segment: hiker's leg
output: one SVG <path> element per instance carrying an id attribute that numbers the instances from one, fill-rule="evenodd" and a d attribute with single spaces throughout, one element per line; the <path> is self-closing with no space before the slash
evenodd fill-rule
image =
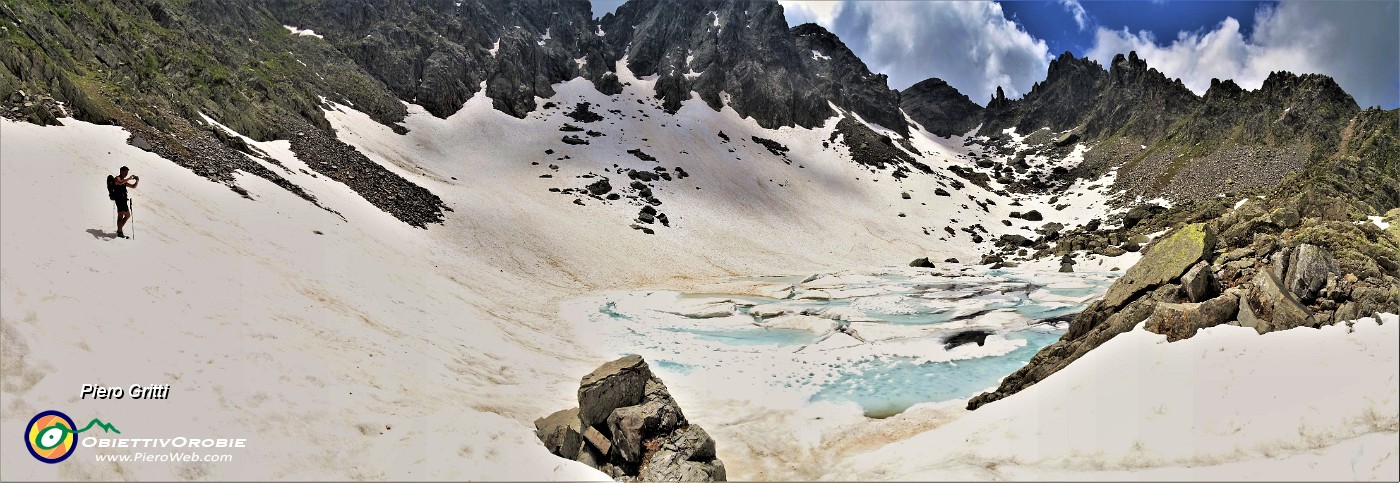
<path id="1" fill-rule="evenodd" d="M 120 232 L 123 228 L 130 216 L 130 212 L 126 211 L 122 211 L 124 212 L 119 212 L 118 217 L 118 231 Z"/>

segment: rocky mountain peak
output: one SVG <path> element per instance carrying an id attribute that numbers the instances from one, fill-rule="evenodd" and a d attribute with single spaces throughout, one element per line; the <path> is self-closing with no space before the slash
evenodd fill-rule
<path id="1" fill-rule="evenodd" d="M 816 37 L 820 42 L 828 44 L 840 44 L 844 49 L 845 45 L 837 36 L 818 24 L 808 22 L 789 29 L 797 37 Z"/>
<path id="2" fill-rule="evenodd" d="M 1120 85 L 1133 82 L 1151 72 L 1157 73 L 1162 79 L 1166 79 L 1166 77 L 1147 65 L 1146 61 L 1139 58 L 1134 50 L 1126 58 L 1122 53 L 1116 54 L 1110 63 L 1109 72 L 1109 77 L 1115 84 Z"/>
<path id="3" fill-rule="evenodd" d="M 886 75 L 871 72 L 863 61 L 835 35 L 819 25 L 808 23 L 790 29 L 805 67 L 821 91 L 825 92 L 830 101 L 853 111 L 864 119 L 903 134 L 907 134 L 907 127 L 903 116 L 900 112 L 900 93 L 888 87 L 888 79 Z"/>
<path id="4" fill-rule="evenodd" d="M 930 78 L 915 84 L 900 93 L 900 105 L 907 115 L 929 132 L 941 136 L 959 135 L 967 132 L 976 126 L 980 121 L 983 108 L 942 79 Z"/>
<path id="5" fill-rule="evenodd" d="M 835 114 L 828 103 L 853 111 L 865 119 L 902 133 L 908 132 L 898 109 L 898 92 L 888 88 L 886 76 L 875 74 L 833 34 L 813 24 L 789 29 L 781 6 L 772 0 L 752 1 L 727 0 L 703 2 L 658 0 L 627 2 L 601 21 L 611 58 L 627 60 L 627 67 L 640 76 L 657 75 L 656 94 L 672 113 L 695 92 L 710 108 L 719 109 L 725 105 L 720 93 L 728 94 L 728 105 L 743 117 L 753 117 L 762 127 L 793 126 L 816 127 Z"/>
<path id="6" fill-rule="evenodd" d="M 997 86 L 995 91 L 986 107 L 989 110 L 1000 110 L 1005 108 L 1010 105 L 1010 100 L 1008 100 L 1001 86 Z"/>
<path id="7" fill-rule="evenodd" d="M 1348 107 L 1352 110 L 1360 110 L 1353 97 L 1348 94 L 1329 76 L 1318 74 L 1307 74 L 1299 75 L 1284 71 L 1270 73 L 1258 91 L 1260 95 L 1270 99 L 1288 99 L 1295 102 L 1306 102 L 1313 103 L 1317 102 L 1337 104 Z"/>
<path id="8" fill-rule="evenodd" d="M 995 134 L 1004 129 L 1014 127 L 1024 134 L 1047 126 L 1057 131 L 1073 128 L 1079 124 L 1084 112 L 1092 106 L 1101 90 L 1106 73 L 1098 63 L 1086 58 L 1075 58 L 1070 52 L 1064 52 L 1049 65 L 1046 79 L 1035 84 L 1029 93 L 1021 99 L 1013 101 L 1005 101 L 1001 91 L 987 107 L 987 120 L 982 129 L 983 134 Z"/>
<path id="9" fill-rule="evenodd" d="M 1233 80 L 1227 79 L 1223 81 L 1217 78 L 1213 78 L 1204 98 L 1209 102 L 1216 99 L 1238 99 L 1245 91 L 1236 83 Z"/>
<path id="10" fill-rule="evenodd" d="M 1061 78 L 1079 75 L 1102 76 L 1104 69 L 1099 63 L 1086 57 L 1077 59 L 1070 51 L 1066 51 L 1050 62 L 1044 83 L 1051 83 Z"/>

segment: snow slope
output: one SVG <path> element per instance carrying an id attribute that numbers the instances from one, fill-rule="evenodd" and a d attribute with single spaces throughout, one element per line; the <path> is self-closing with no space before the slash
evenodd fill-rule
<path id="1" fill-rule="evenodd" d="M 561 303 L 605 290 L 701 290 L 737 276 L 801 275 L 901 264 L 920 256 L 972 260 L 980 253 L 962 232 L 950 237 L 941 229 L 950 219 L 983 224 L 995 238 L 1010 207 L 1008 200 L 971 185 L 951 197 L 935 197 L 941 178 L 921 174 L 901 182 L 850 162 L 843 149 L 822 148 L 837 120 L 820 129 L 763 129 L 728 109 L 715 113 L 695 100 L 671 118 L 647 95 L 652 81 L 622 75 L 632 85 L 614 100 L 595 93 L 585 81 L 556 85 L 556 104 L 586 101 L 623 113 L 585 126 L 605 133 L 586 147 L 559 143 L 565 109 L 542 110 L 521 121 L 491 109 L 484 95 L 470 99 L 464 109 L 444 120 L 427 115 L 415 105 L 403 137 L 342 105 L 327 113 L 339 135 L 371 158 L 439 195 L 453 210 L 444 225 L 415 230 L 361 200 L 349 188 L 302 170 L 286 142 L 254 143 L 287 168 L 269 165 L 341 215 L 326 212 L 255 176 L 239 177 L 251 200 L 125 143 L 126 134 L 117 128 L 64 120 L 66 127 L 41 127 L 0 120 L 0 435 L 21 433 L 34 412 L 57 408 L 80 420 L 97 417 L 115 424 L 130 438 L 183 435 L 249 438 L 248 448 L 231 452 L 235 463 L 97 463 L 92 455 L 140 450 L 80 448 L 74 458 L 54 466 L 39 464 L 7 442 L 0 454 L 0 479 L 595 479 L 603 476 L 582 465 L 553 458 L 535 441 L 531 420 L 574 404 L 578 379 L 609 357 L 609 349 L 586 345 L 560 314 Z M 1035 411 L 1013 417 L 997 407 L 1028 404 L 1019 396 L 969 415 L 959 405 L 920 405 L 897 417 L 868 422 L 855 407 L 769 408 L 715 385 L 675 384 L 672 391 L 690 419 L 710 431 L 732 479 L 893 477 L 940 475 L 908 454 L 968 444 L 958 438 L 986 425 L 1041 432 L 1045 441 L 1068 440 L 1079 428 L 1036 418 Z M 626 184 L 612 166 L 647 169 L 657 165 L 625 152 L 640 147 L 666 167 L 682 166 L 691 176 L 656 185 L 672 226 L 648 235 L 630 228 L 639 206 L 549 193 L 549 187 L 582 187 L 592 172 Z M 1075 453 L 1038 452 L 1039 440 L 990 438 L 972 449 L 1021 458 L 1009 474 L 960 469 L 952 473 L 970 478 L 1040 474 L 1113 477 L 1118 440 L 1089 439 Z M 1292 354 L 1299 365 L 1327 360 L 1335 351 L 1357 352 L 1346 367 L 1373 384 L 1350 392 L 1394 407 L 1395 373 L 1373 370 L 1379 362 L 1394 365 L 1395 345 L 1364 345 L 1351 336 L 1326 338 L 1320 350 Z M 126 164 L 145 181 L 135 190 L 135 240 L 111 240 L 113 208 L 100 192 L 96 180 Z M 1075 363 L 1083 372 L 1159 355 L 1162 361 L 1209 353 L 1200 336 L 1177 345 L 1135 343 L 1132 351 L 1099 351 L 1094 363 Z M 78 398 L 80 385 L 172 384 L 171 398 L 164 401 L 93 401 Z M 1251 449 L 1210 461 L 1202 475 L 1223 477 L 1274 465 Z M 1060 391 L 1065 405 L 1120 401 L 1113 394 L 1072 390 L 1070 375 L 1037 386 L 1042 392 Z M 929 164 L 954 162 L 962 141 L 915 137 Z M 1229 346 L 1244 351 L 1229 362 L 1264 360 L 1271 338 L 1231 335 Z M 1284 402 L 1261 421 L 1286 422 L 1311 416 L 1311 401 Z M 756 135 L 791 147 L 789 165 L 748 138 Z M 1180 386 L 1177 390 L 1233 401 L 1225 385 Z M 1281 446 L 1272 455 L 1306 463 L 1315 446 Z M 1198 436 L 1253 449 L 1256 439 L 1215 432 Z M 1077 225 L 1093 202 L 1048 221 Z M 1368 475 L 1384 476 L 1395 464 L 1394 450 Z M 1343 445 L 1372 436 L 1338 430 Z M 984 213 L 967 196 L 998 201 Z M 1354 403 L 1337 403 L 1342 418 L 1355 416 Z M 1146 460 L 1147 467 L 1180 465 L 1178 460 Z M 888 461 L 882 473 L 864 461 Z M 1393 320 L 1373 330 L 1392 334 Z M 721 129 L 734 141 L 718 144 Z"/>
<path id="2" fill-rule="evenodd" d="M 1400 342 L 1400 320 L 1394 314 L 1316 329 L 1305 328 L 1259 335 L 1253 329 L 1231 326 L 1212 327 L 1189 339 L 1168 344 L 1164 337 L 1141 329 L 1123 333 L 1060 372 L 1015 395 L 946 424 L 947 415 L 935 410 L 912 418 L 932 428 L 909 439 L 845 459 L 823 477 L 840 480 L 905 479 L 1130 479 L 1395 480 L 1400 477 L 1399 400 L 1397 346 Z"/>
<path id="3" fill-rule="evenodd" d="M 400 137 L 350 110 L 331 114 L 346 139 L 368 149 L 372 158 L 441 195 L 455 210 L 446 225 L 418 231 L 379 211 L 342 185 L 303 172 L 285 142 L 255 143 L 287 168 L 270 165 L 341 215 L 330 214 L 255 176 L 239 177 L 251 200 L 127 144 L 124 131 L 67 119 L 64 127 L 41 127 L 4 121 L 0 157 L 3 281 L 4 373 L 1 432 L 18 435 L 31 414 L 48 409 L 114 422 L 129 437 L 167 437 L 183 434 L 248 437 L 250 447 L 233 453 L 243 464 L 96 463 L 92 447 L 60 465 L 38 465 L 24 452 L 6 450 L 0 460 L 4 479 L 252 479 L 291 478 L 577 479 L 602 476 L 581 465 L 554 459 L 535 443 L 530 421 L 573 402 L 578 379 L 604 359 L 603 352 L 578 345 L 557 314 L 561 302 L 596 290 L 654 285 L 683 288 L 698 281 L 737 274 L 793 273 L 881 264 L 918 255 L 966 254 L 962 247 L 941 253 L 893 214 L 899 188 L 856 180 L 870 174 L 834 159 L 802 169 L 774 160 L 749 171 L 692 167 L 694 174 L 668 200 L 675 227 L 650 236 L 625 227 L 637 208 L 580 207 L 551 192 L 523 152 L 542 152 L 525 134 L 558 136 L 496 112 L 479 96 L 457 117 L 444 121 L 417 113 L 408 121 L 415 134 Z M 123 164 L 145 180 L 134 193 L 135 240 L 111 239 L 113 211 L 96 182 Z M 116 385 L 170 383 L 170 401 L 99 401 L 77 399 L 80 387 L 89 384 Z M 795 197 L 767 180 L 797 169 L 806 177 Z M 756 124 L 729 119 L 736 139 Z M 715 133 L 696 133 L 687 145 L 704 147 Z M 751 160 L 764 150 L 751 143 L 738 149 Z M 864 217 L 873 203 L 889 217 Z"/>

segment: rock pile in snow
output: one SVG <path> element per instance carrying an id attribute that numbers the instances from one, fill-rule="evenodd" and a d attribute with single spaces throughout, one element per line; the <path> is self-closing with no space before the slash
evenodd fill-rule
<path id="1" fill-rule="evenodd" d="M 412 226 L 424 228 L 431 223 L 440 223 L 443 219 L 443 210 L 451 211 L 437 195 L 378 164 L 353 147 L 341 141 L 329 133 L 299 118 L 287 115 L 282 122 L 286 125 L 299 127 L 290 144 L 292 151 L 311 168 L 321 174 L 345 184 L 366 200 L 385 212 Z"/>
<path id="2" fill-rule="evenodd" d="M 725 481 L 725 467 L 716 455 L 714 442 L 700 426 L 689 423 L 663 383 L 651 371 L 642 356 L 629 355 L 605 364 L 583 378 L 578 393 L 579 407 L 556 412 L 535 422 L 538 437 L 553 454 L 584 463 L 622 481 Z"/>
<path id="3" fill-rule="evenodd" d="M 1184 225 L 1144 248 L 1144 258 L 1125 273 L 1102 298 L 1073 319 L 1063 338 L 1034 356 L 1029 364 L 1006 378 L 998 389 L 970 399 L 969 410 L 1011 395 L 1040 381 L 1114 337 L 1141 324 L 1146 330 L 1167 336 L 1169 342 L 1193 337 L 1200 329 L 1226 324 L 1254 328 L 1259 334 L 1302 327 L 1319 327 L 1400 310 L 1400 264 L 1395 261 L 1400 239 L 1369 222 L 1353 223 L 1344 208 L 1334 209 L 1329 198 L 1304 196 L 1268 203 L 1249 200 L 1209 222 Z"/>

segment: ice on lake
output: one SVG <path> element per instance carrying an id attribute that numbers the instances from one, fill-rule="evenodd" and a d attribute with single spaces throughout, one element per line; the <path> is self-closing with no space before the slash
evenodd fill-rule
<path id="1" fill-rule="evenodd" d="M 757 290 L 735 290 L 743 293 L 687 293 L 659 290 L 604 293 L 567 302 L 562 311 L 586 343 L 618 354 L 642 354 L 668 382 L 675 378 L 698 387 L 717 387 L 787 406 L 826 402 L 856 405 L 869 417 L 894 415 L 915 404 L 967 398 L 998 384 L 1001 379 L 1027 363 L 1031 356 L 1060 337 L 1068 320 L 1105 292 L 1116 274 L 988 270 L 973 266 L 948 270 L 892 269 L 874 273 L 845 272 L 807 277 L 769 277 L 749 280 L 762 286 Z"/>

